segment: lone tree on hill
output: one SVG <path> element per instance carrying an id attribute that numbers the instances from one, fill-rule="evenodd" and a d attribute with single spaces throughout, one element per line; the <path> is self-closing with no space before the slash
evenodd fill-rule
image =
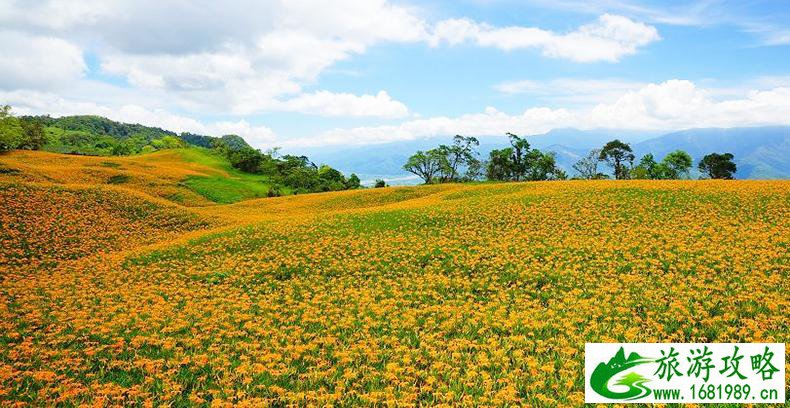
<path id="1" fill-rule="evenodd" d="M 424 183 L 428 184 L 433 182 L 436 175 L 440 173 L 442 169 L 448 168 L 447 157 L 444 151 L 439 148 L 426 151 L 418 151 L 407 160 L 403 167 L 403 169 L 423 179 Z"/>
<path id="2" fill-rule="evenodd" d="M 629 144 L 623 142 L 617 139 L 609 142 L 602 148 L 599 156 L 599 160 L 607 162 L 614 170 L 615 179 L 627 179 L 629 174 L 629 168 L 633 163 L 635 157 Z M 630 166 L 625 166 L 627 162 Z"/>
<path id="3" fill-rule="evenodd" d="M 733 160 L 734 156 L 730 153 L 719 154 L 717 153 L 712 153 L 703 157 L 698 164 L 698 169 L 704 174 L 713 179 L 733 179 L 733 175 L 737 171 L 737 167 Z"/>
<path id="4" fill-rule="evenodd" d="M 562 180 L 566 178 L 565 174 L 556 164 L 556 159 L 553 153 L 544 153 L 537 149 L 532 149 L 526 139 L 511 133 L 506 133 L 510 140 L 510 147 L 490 151 L 486 174 L 488 180 L 516 181 Z"/>
<path id="5" fill-rule="evenodd" d="M 659 179 L 663 178 L 663 167 L 665 167 L 656 161 L 652 153 L 648 153 L 643 156 L 635 167 L 631 171 L 629 176 L 633 179 Z"/>
<path id="6" fill-rule="evenodd" d="M 458 170 L 463 167 L 473 168 L 479 165 L 475 148 L 479 145 L 479 141 L 474 137 L 468 137 L 457 135 L 453 139 L 453 144 L 449 146 L 445 145 L 439 146 L 439 150 L 447 158 L 441 162 L 445 165 L 441 170 L 441 182 L 449 182 L 459 180 Z"/>
<path id="7" fill-rule="evenodd" d="M 357 189 L 361 187 L 361 181 L 358 176 L 354 173 L 352 173 L 349 177 L 346 182 L 346 188 L 349 189 Z"/>
<path id="8" fill-rule="evenodd" d="M 600 173 L 598 171 L 599 158 L 601 150 L 599 149 L 593 149 L 588 154 L 588 155 L 582 158 L 573 165 L 573 169 L 578 173 L 580 178 L 585 179 L 595 179 L 602 178 Z"/>
<path id="9" fill-rule="evenodd" d="M 511 159 L 512 175 L 516 181 L 520 181 L 526 174 L 529 167 L 528 156 L 530 149 L 530 145 L 525 138 L 522 138 L 512 133 L 509 132 L 505 134 L 509 137 L 512 151 L 511 152 Z"/>
<path id="10" fill-rule="evenodd" d="M 683 177 L 687 178 L 691 177 L 689 171 L 693 164 L 693 160 L 689 154 L 681 150 L 676 150 L 666 155 L 662 161 L 662 163 L 665 167 L 667 171 L 667 178 L 672 179 L 678 179 Z"/>
<path id="11" fill-rule="evenodd" d="M 630 178 L 635 179 L 677 179 L 690 177 L 689 171 L 693 163 L 691 156 L 687 153 L 681 150 L 676 150 L 666 155 L 661 162 L 656 162 L 653 155 L 649 153 L 642 157 L 638 165 L 632 168 L 630 172 Z"/>

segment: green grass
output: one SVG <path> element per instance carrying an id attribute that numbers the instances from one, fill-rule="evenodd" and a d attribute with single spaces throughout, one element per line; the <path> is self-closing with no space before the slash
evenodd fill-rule
<path id="1" fill-rule="evenodd" d="M 114 168 L 119 168 L 122 166 L 118 163 L 106 161 L 102 162 L 99 164 L 103 167 Z"/>
<path id="2" fill-rule="evenodd" d="M 131 178 L 130 176 L 122 174 L 117 174 L 119 175 L 114 175 L 110 177 L 107 181 L 108 184 L 123 184 L 128 182 Z"/>
<path id="3" fill-rule="evenodd" d="M 183 184 L 197 193 L 216 203 L 225 204 L 233 203 L 248 199 L 267 197 L 272 184 L 270 178 L 264 175 L 245 173 L 233 168 L 225 158 L 209 149 L 194 147 L 177 150 L 184 161 L 196 163 L 228 173 L 228 177 L 220 175 L 214 176 L 191 176 L 184 180 Z M 281 194 L 290 194 L 290 190 L 280 187 Z"/>
<path id="4" fill-rule="evenodd" d="M 227 204 L 233 203 L 248 199 L 267 197 L 271 185 L 263 179 L 258 180 L 245 178 L 231 178 L 219 176 L 206 177 L 204 176 L 190 176 L 182 183 L 186 186 L 197 193 L 216 203 Z"/>
<path id="5" fill-rule="evenodd" d="M 208 149 L 199 147 L 188 147 L 190 148 L 179 149 L 177 150 L 182 159 L 187 162 L 197 163 L 203 165 L 228 172 L 233 175 L 238 175 L 255 177 L 257 175 L 252 175 L 239 171 L 231 166 L 227 160 L 219 154 Z"/>

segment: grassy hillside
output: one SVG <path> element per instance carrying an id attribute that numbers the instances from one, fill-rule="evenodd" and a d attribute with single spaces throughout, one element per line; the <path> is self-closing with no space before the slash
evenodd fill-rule
<path id="1" fill-rule="evenodd" d="M 12 264 L 0 265 L 0 398 L 7 403 L 119 404 L 316 405 L 483 405 L 580 406 L 583 402 L 583 343 L 626 341 L 788 342 L 790 299 L 787 291 L 790 226 L 790 181 L 587 181 L 425 186 L 337 192 L 251 200 L 225 205 L 172 200 L 163 191 L 200 196 L 182 178 L 236 176 L 202 151 L 187 150 L 113 160 L 114 165 L 37 154 L 0 156 L 0 202 L 2 231 L 3 247 L 14 253 Z M 129 225 L 131 234 L 102 247 L 102 236 L 117 237 L 122 225 Z M 107 184 L 107 176 L 130 175 L 126 183 Z M 40 254 L 65 254 L 45 265 L 25 259 L 53 259 Z M 39 243 L 35 251 L 20 250 L 29 241 Z M 48 240 L 51 225 L 58 232 L 58 239 Z"/>
<path id="2" fill-rule="evenodd" d="M 0 155 L 0 180 L 35 182 L 45 182 L 65 185 L 72 184 L 92 185 L 101 184 L 112 184 L 118 187 L 139 191 L 177 203 L 189 206 L 203 206 L 218 203 L 232 203 L 246 199 L 266 197 L 271 186 L 266 176 L 241 172 L 233 168 L 224 157 L 208 149 L 192 147 L 181 149 L 170 149 L 147 154 L 119 157 L 103 157 L 66 155 L 37 151 L 15 151 Z M 289 189 L 279 188 L 282 194 L 290 193 Z"/>
<path id="3" fill-rule="evenodd" d="M 306 156 L 276 155 L 276 151 L 263 152 L 250 146 L 241 136 L 229 134 L 217 137 L 185 133 L 180 134 L 154 127 L 118 122 L 99 116 L 67 116 L 54 118 L 47 115 L 16 117 L 10 113 L 10 106 L 0 106 L 0 153 L 16 150 L 28 150 L 89 156 L 116 157 L 136 156 L 159 152 L 155 157 L 173 161 L 169 150 L 177 150 L 176 159 L 202 164 L 210 170 L 223 169 L 220 175 L 189 175 L 177 180 L 186 188 L 215 203 L 230 203 L 252 198 L 355 189 L 360 187 L 360 179 L 354 174 L 345 175 L 327 165 L 313 163 Z M 177 192 L 171 191 L 166 196 L 171 200 L 183 202 L 194 200 Z M 109 181 L 114 184 L 124 184 L 131 178 L 127 175 L 115 174 Z M 74 160 L 70 165 L 79 164 L 82 160 Z M 100 162 L 112 167 L 114 162 Z M 127 162 L 139 162 L 136 157 Z"/>

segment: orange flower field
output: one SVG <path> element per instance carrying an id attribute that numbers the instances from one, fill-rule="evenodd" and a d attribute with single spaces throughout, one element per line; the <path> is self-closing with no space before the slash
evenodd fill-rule
<path id="1" fill-rule="evenodd" d="M 140 156 L 107 159 L 17 151 L 0 158 L 0 298 L 0 405 L 239 405 L 354 406 L 476 405 L 553 407 L 582 406 L 584 399 L 584 342 L 790 342 L 790 181 L 575 181 L 398 187 L 259 199 L 215 206 L 178 183 L 187 175 L 210 172 L 197 163 L 179 165 L 176 157 Z M 116 185 L 104 181 L 122 172 L 132 180 Z"/>

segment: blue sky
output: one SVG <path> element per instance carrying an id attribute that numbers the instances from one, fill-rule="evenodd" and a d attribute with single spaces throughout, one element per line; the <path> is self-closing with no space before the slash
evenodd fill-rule
<path id="1" fill-rule="evenodd" d="M 482 137 L 510 132 L 533 134 L 564 127 L 669 130 L 697 127 L 790 125 L 790 3 L 783 1 L 692 1 L 682 2 L 537 0 L 533 1 L 486 0 L 409 2 L 377 0 L 324 2 L 303 0 L 277 1 L 178 2 L 110 0 L 96 1 L 0 0 L 0 48 L 5 58 L 0 61 L 0 102 L 13 105 L 17 113 L 93 114 L 175 130 L 209 134 L 238 133 L 260 148 L 366 144 L 465 134 Z"/>

